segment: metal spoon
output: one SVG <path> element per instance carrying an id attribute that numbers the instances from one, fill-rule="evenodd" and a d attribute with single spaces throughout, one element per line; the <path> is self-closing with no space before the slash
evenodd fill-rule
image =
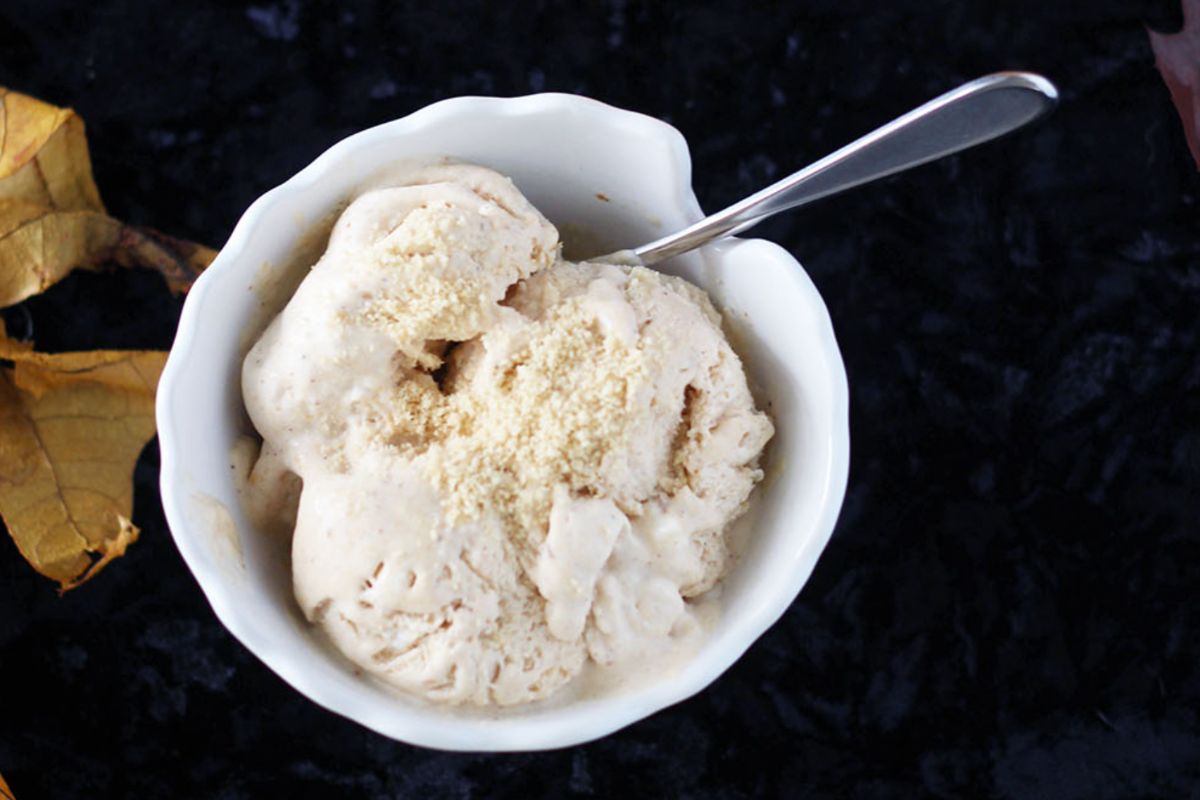
<path id="1" fill-rule="evenodd" d="M 967 83 L 928 102 L 778 182 L 682 230 L 639 247 L 592 259 L 614 263 L 650 265 L 696 248 L 715 239 L 739 233 L 774 214 L 975 146 L 1014 130 L 1048 113 L 1057 104 L 1058 90 L 1048 79 L 1033 73 L 1008 71 L 994 73 Z"/>

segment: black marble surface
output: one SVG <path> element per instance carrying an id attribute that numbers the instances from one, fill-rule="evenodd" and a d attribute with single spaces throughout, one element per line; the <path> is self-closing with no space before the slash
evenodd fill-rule
<path id="1" fill-rule="evenodd" d="M 809 584 L 784 618 L 708 691 L 604 740 L 560 752 L 507 755 L 437 753 L 389 741 L 320 709 L 291 690 L 220 627 L 169 538 L 156 492 L 157 454 L 151 446 L 136 470 L 136 510 L 143 540 L 98 579 L 62 598 L 0 537 L 0 768 L 18 797 L 592 797 L 1103 798 L 1200 796 L 1200 531 L 1200 178 L 1148 46 L 1144 25 L 1172 31 L 1181 21 L 1174 2 L 844 3 L 670 4 L 604 3 L 239 3 L 6 0 L 0 4 L 0 83 L 78 109 L 87 120 L 98 182 L 115 215 L 219 246 L 247 204 L 345 135 L 452 95 L 579 92 L 672 121 L 692 142 L 697 193 L 707 209 L 723 205 L 964 80 L 1001 68 L 1039 69 L 1059 83 L 1064 102 L 1050 120 L 1014 137 L 767 223 L 756 233 L 783 243 L 802 260 L 828 303 L 849 371 L 853 449 L 849 491 L 837 531 Z M 78 275 L 6 318 L 47 348 L 169 347 L 180 306 L 151 274 Z"/>

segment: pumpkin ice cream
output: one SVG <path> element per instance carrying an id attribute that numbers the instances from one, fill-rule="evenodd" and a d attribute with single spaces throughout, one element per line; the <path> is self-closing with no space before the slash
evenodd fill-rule
<path id="1" fill-rule="evenodd" d="M 704 633 L 694 602 L 712 588 L 728 566 L 727 533 L 761 475 L 757 459 L 774 429 L 752 400 L 740 362 L 722 334 L 720 317 L 701 289 L 648 269 L 561 261 L 556 230 L 505 177 L 482 167 L 441 163 L 413 170 L 400 185 L 364 192 L 338 218 L 325 253 L 247 356 L 243 369 L 244 402 L 264 444 L 248 486 L 256 505 L 290 521 L 285 494 L 301 479 L 292 546 L 295 594 L 302 608 L 348 658 L 389 684 L 438 702 L 510 705 L 548 697 L 587 670 L 620 672 L 625 664 L 666 659 Z"/>

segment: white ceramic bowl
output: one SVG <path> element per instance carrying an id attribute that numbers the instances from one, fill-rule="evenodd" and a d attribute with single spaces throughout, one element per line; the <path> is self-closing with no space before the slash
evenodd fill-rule
<path id="1" fill-rule="evenodd" d="M 534 205 L 560 226 L 566 240 L 591 239 L 593 254 L 649 241 L 703 216 L 691 189 L 689 153 L 681 133 L 663 122 L 572 95 L 544 94 L 513 99 L 467 97 L 448 100 L 344 139 L 287 182 L 262 196 L 245 213 L 216 261 L 191 289 L 157 395 L 162 503 L 176 543 L 220 620 L 240 641 L 292 686 L 321 705 L 394 739 L 442 749 L 503 751 L 554 748 L 598 738 L 695 694 L 719 676 L 786 610 L 808 578 L 833 529 L 846 487 L 849 443 L 846 377 L 827 311 L 801 265 L 783 249 L 766 241 L 730 239 L 680 258 L 664 267 L 704 287 L 725 312 L 756 391 L 778 424 L 768 454 L 768 478 L 757 491 L 755 527 L 744 555 L 724 583 L 722 616 L 699 653 L 677 673 L 623 694 L 495 712 L 448 709 L 392 693 L 364 677 L 313 633 L 293 600 L 288 545 L 252 528 L 238 501 L 230 455 L 238 436 L 248 430 L 238 381 L 242 356 L 320 251 L 331 220 L 357 190 L 390 164 L 412 156 L 447 155 L 486 165 L 512 177 Z"/>

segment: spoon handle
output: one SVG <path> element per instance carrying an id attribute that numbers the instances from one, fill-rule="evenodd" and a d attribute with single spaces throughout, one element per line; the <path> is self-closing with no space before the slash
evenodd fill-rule
<path id="1" fill-rule="evenodd" d="M 713 239 L 737 233 L 774 214 L 989 141 L 1033 121 L 1053 109 L 1059 93 L 1050 81 L 1034 73 L 1009 71 L 991 74 L 967 83 L 928 102 L 778 182 L 678 232 L 641 246 L 632 252 L 644 265 L 652 264 L 690 250 Z"/>

